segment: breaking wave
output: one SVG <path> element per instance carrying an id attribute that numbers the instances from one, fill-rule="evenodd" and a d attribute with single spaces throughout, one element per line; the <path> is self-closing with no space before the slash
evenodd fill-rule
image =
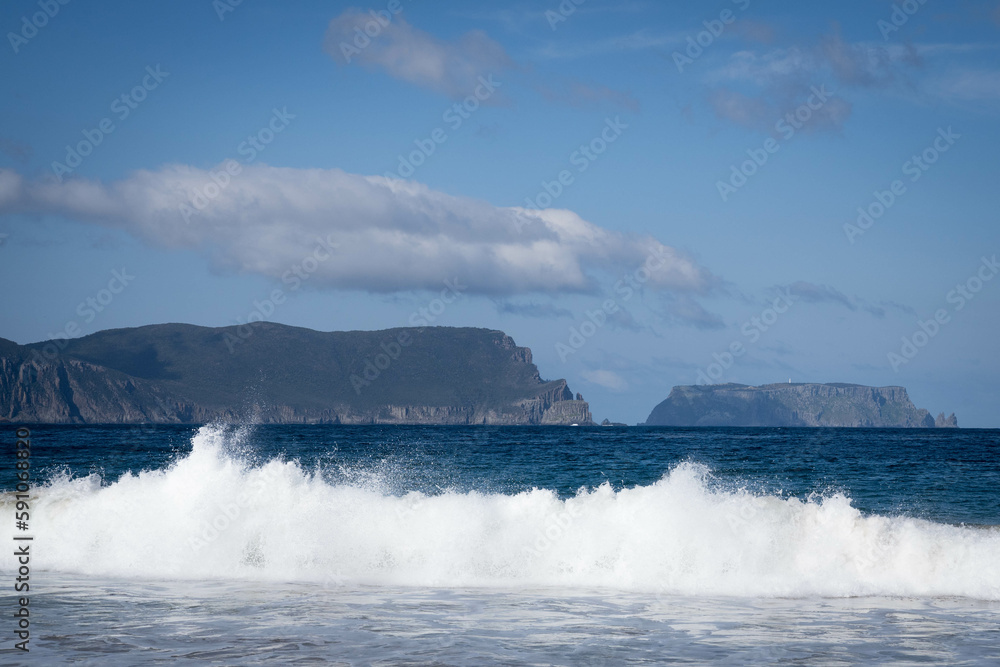
<path id="1" fill-rule="evenodd" d="M 678 465 L 653 485 L 615 490 L 607 484 L 561 499 L 553 490 L 539 489 L 513 494 L 446 491 L 438 495 L 389 493 L 374 481 L 331 482 L 320 473 L 305 471 L 297 462 L 277 459 L 255 464 L 238 455 L 240 433 L 208 425 L 194 435 L 192 451 L 165 469 L 126 475 L 106 486 L 98 475 L 56 478 L 39 488 L 32 504 L 33 566 L 41 569 L 114 577 L 311 581 L 329 587 L 367 585 L 446 587 L 535 587 L 608 588 L 678 595 L 765 596 L 959 596 L 1000 600 L 1000 529 L 953 526 L 913 518 L 864 515 L 843 495 L 797 499 L 712 488 L 706 467 L 688 463 Z M 3 500 L 4 525 L 13 525 L 10 498 Z"/>

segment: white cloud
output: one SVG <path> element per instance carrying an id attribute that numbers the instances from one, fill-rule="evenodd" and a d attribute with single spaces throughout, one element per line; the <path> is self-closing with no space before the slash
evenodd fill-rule
<path id="1" fill-rule="evenodd" d="M 503 297 L 529 294 L 598 293 L 617 275 L 637 269 L 654 253 L 666 259 L 664 267 L 653 272 L 646 288 L 670 294 L 708 294 L 719 280 L 683 253 L 648 236 L 627 235 L 594 225 L 568 210 L 529 211 L 441 193 L 416 182 L 350 174 L 339 170 L 279 168 L 261 165 L 247 166 L 202 209 L 186 221 L 180 207 L 212 184 L 210 171 L 175 164 L 153 171 L 143 170 L 110 184 L 82 179 L 28 182 L 11 170 L 0 170 L 0 214 L 54 215 L 124 229 L 151 244 L 168 248 L 192 248 L 204 252 L 222 269 L 279 279 L 313 253 L 322 238 L 338 245 L 331 259 L 320 262 L 310 275 L 310 286 L 386 293 L 440 288 L 444 279 L 458 278 L 470 293 Z"/>
<path id="2" fill-rule="evenodd" d="M 581 372 L 581 376 L 588 382 L 617 392 L 621 392 L 627 390 L 629 386 L 627 381 L 621 376 L 613 371 L 607 370 L 595 370 Z"/>
<path id="3" fill-rule="evenodd" d="M 742 50 L 732 53 L 725 65 L 707 75 L 708 81 L 725 80 L 749 81 L 759 85 L 771 85 L 777 80 L 792 77 L 798 77 L 811 72 L 819 66 L 813 55 L 796 47 L 786 49 L 778 48 L 762 53 L 752 50 Z"/>
<path id="4" fill-rule="evenodd" d="M 823 36 L 812 45 L 806 47 L 772 48 L 765 50 L 744 49 L 731 53 L 725 64 L 704 75 L 706 82 L 715 87 L 708 92 L 707 100 L 717 117 L 741 126 L 772 133 L 775 122 L 807 100 L 816 86 L 831 86 L 834 94 L 816 111 L 804 129 L 808 132 L 827 130 L 838 131 L 852 115 L 852 104 L 845 95 L 852 89 L 887 90 L 903 90 L 912 85 L 908 75 L 921 67 L 921 47 L 910 45 L 884 45 L 872 42 L 846 42 L 836 25 L 831 33 Z M 742 89 L 727 88 L 730 83 L 740 85 Z"/>
<path id="5" fill-rule="evenodd" d="M 401 16 L 393 16 L 391 22 L 379 21 L 368 12 L 349 8 L 331 21 L 324 39 L 324 50 L 339 64 L 359 63 L 370 69 L 381 69 L 393 77 L 455 99 L 466 98 L 482 87 L 481 77 L 489 82 L 509 70 L 538 80 L 533 86 L 547 101 L 574 106 L 597 106 L 609 103 L 636 112 L 640 109 L 638 101 L 628 93 L 597 84 L 590 84 L 574 79 L 560 79 L 533 73 L 533 67 L 516 63 L 506 52 L 502 45 L 480 30 L 469 31 L 452 41 L 443 40 L 412 26 Z M 485 104 L 502 105 L 506 103 L 505 91 L 500 91 L 481 101 Z"/>
<path id="6" fill-rule="evenodd" d="M 1000 72 L 988 70 L 951 71 L 947 76 L 941 76 L 933 80 L 926 86 L 930 94 L 946 100 L 979 101 L 991 101 L 1000 99 Z"/>
<path id="7" fill-rule="evenodd" d="M 426 32 L 413 27 L 400 16 L 394 16 L 388 24 L 379 26 L 371 14 L 350 8 L 330 21 L 324 40 L 324 50 L 340 64 L 359 62 L 368 67 L 381 68 L 393 77 L 457 99 L 470 95 L 479 84 L 478 77 L 498 73 L 514 65 L 501 45 L 479 30 L 470 31 L 452 42 L 441 40 Z M 362 31 L 360 39 L 357 31 L 370 23 L 380 27 L 373 37 L 367 37 Z"/>

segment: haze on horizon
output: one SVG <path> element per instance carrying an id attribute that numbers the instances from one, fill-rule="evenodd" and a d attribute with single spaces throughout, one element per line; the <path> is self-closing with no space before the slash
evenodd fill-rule
<path id="1" fill-rule="evenodd" d="M 564 378 L 589 401 L 595 418 L 637 423 L 679 383 L 841 382 L 906 386 L 915 405 L 957 415 L 962 427 L 999 427 L 1000 363 L 995 340 L 1000 326 L 1000 234 L 996 220 L 996 158 L 1000 143 L 1000 1 L 858 0 L 819 6 L 732 0 L 676 7 L 637 1 L 434 3 L 382 0 L 367 5 L 186 0 L 168 4 L 13 0 L 0 8 L 0 281 L 4 284 L 0 336 L 21 343 L 169 321 L 223 327 L 259 319 L 322 330 L 379 329 L 426 324 L 501 329 L 532 350 L 543 378 Z"/>

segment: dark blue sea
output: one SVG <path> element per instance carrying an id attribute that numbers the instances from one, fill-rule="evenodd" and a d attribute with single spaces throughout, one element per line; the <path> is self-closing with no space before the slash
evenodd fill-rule
<path id="1" fill-rule="evenodd" d="M 31 535 L 31 653 L 13 651 L 15 620 L 3 610 L 1 664 L 88 664 L 599 665 L 711 662 L 722 664 L 994 664 L 1000 654 L 1000 429 L 860 429 L 289 426 L 38 426 L 31 426 L 30 528 L 15 529 L 14 427 L 0 426 L 3 522 L 8 537 Z M 1 585 L 11 592 L 18 565 L 10 556 L 0 560 Z"/>

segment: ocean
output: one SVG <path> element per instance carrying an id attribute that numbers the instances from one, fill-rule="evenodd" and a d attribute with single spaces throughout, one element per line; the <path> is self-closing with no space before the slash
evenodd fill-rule
<path id="1" fill-rule="evenodd" d="M 30 593 L 12 593 L 18 571 L 16 556 L 1 557 L 0 664 L 81 664 L 603 665 L 679 663 L 758 664 L 996 664 L 1000 651 L 1000 429 L 900 429 L 283 426 L 38 426 L 31 426 L 30 520 L 26 531 L 16 528 L 15 428 L 2 426 L 2 528 L 7 546 L 30 544 Z M 20 595 L 30 597 L 30 652 L 15 650 Z"/>

